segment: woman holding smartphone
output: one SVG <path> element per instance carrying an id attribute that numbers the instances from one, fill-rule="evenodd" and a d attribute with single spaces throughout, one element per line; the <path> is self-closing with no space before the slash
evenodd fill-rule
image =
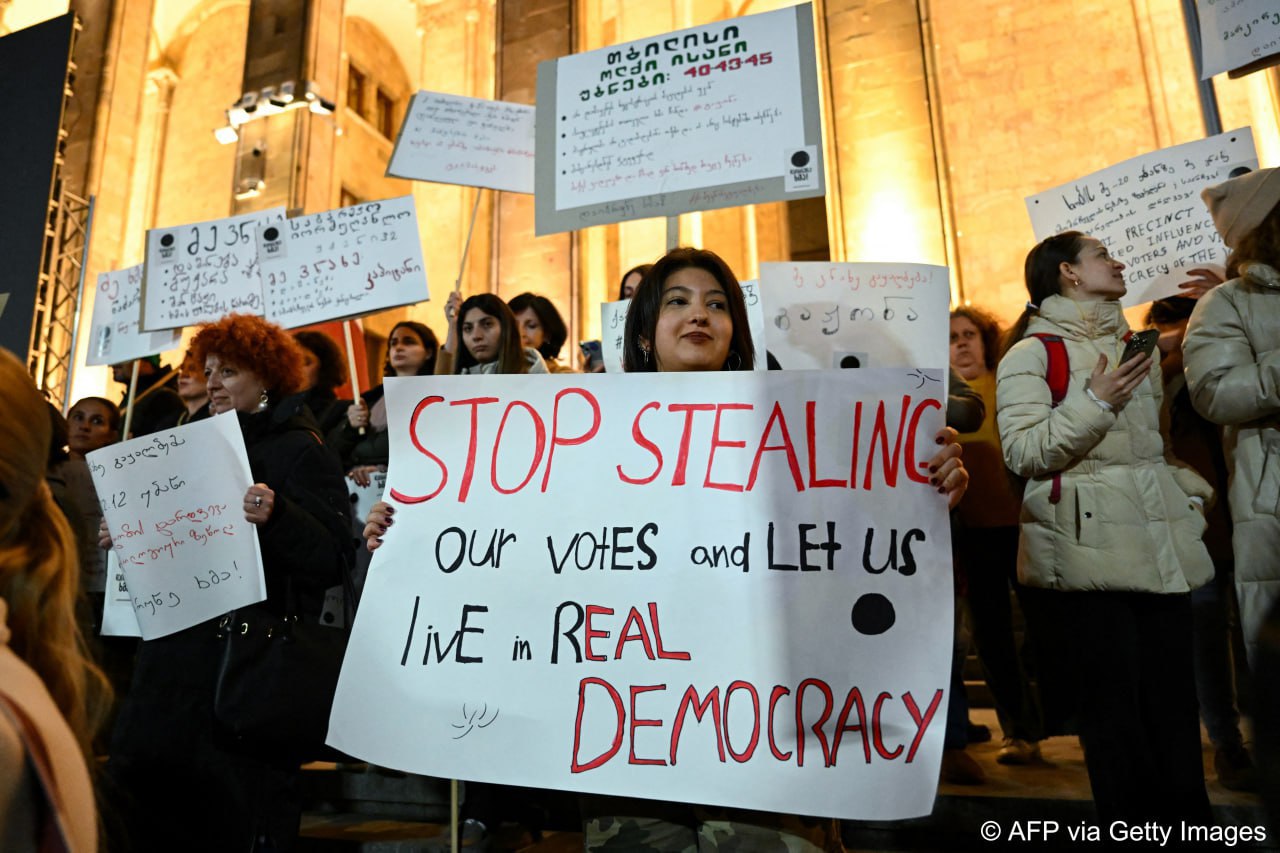
<path id="1" fill-rule="evenodd" d="M 1213 566 L 1201 538 L 1205 525 L 1203 509 L 1213 490 L 1195 471 L 1170 464 L 1160 427 L 1161 381 L 1159 364 L 1139 345 L 1128 349 L 1131 336 L 1119 301 L 1126 291 L 1122 263 L 1098 240 L 1073 230 L 1043 240 L 1026 257 L 1027 309 L 1010 333 L 997 375 L 997 421 L 1006 465 L 1026 481 L 1020 518 L 1018 578 L 1025 585 L 1044 589 L 1036 635 L 1045 639 L 1043 651 L 1078 698 L 1078 725 L 1095 804 L 1101 821 L 1209 824 L 1211 817 L 1205 789 L 1193 668 L 1190 591 L 1212 578 Z"/>

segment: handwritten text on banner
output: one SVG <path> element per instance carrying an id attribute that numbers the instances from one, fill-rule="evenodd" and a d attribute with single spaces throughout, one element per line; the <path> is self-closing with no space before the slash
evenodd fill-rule
<path id="1" fill-rule="evenodd" d="M 387 173 L 396 177 L 532 194 L 534 190 L 535 108 L 522 104 L 465 97 L 419 90 L 411 102 L 389 163 Z"/>
<path id="2" fill-rule="evenodd" d="M 88 455 L 92 476 L 144 641 L 167 635 L 266 597 L 256 527 L 244 519 L 243 498 L 252 481 L 243 438 L 236 415 L 225 414 L 103 448 Z"/>
<path id="3" fill-rule="evenodd" d="M 761 264 L 760 280 L 765 306 L 765 336 L 769 351 L 784 369 L 895 367 L 945 368 L 949 363 L 949 280 L 947 267 L 905 263 L 851 263 L 801 262 Z"/>
<path id="4" fill-rule="evenodd" d="M 140 328 L 143 265 L 139 264 L 128 268 L 99 274 L 91 324 L 87 365 L 109 365 L 157 354 L 178 347 L 182 335 L 175 331 L 143 332 Z"/>
<path id="5" fill-rule="evenodd" d="M 429 299 L 416 213 L 412 196 L 403 196 L 260 225 L 256 236 L 268 319 L 289 328 L 370 313 Z"/>
<path id="6" fill-rule="evenodd" d="M 263 314 L 262 283 L 259 274 L 256 233 L 259 224 L 283 219 L 283 208 L 274 208 L 227 218 L 147 231 L 143 297 L 142 328 L 148 331 L 174 328 L 214 321 L 230 313 Z"/>
<path id="7" fill-rule="evenodd" d="M 494 375 L 479 385 L 465 376 L 386 380 L 391 453 L 388 493 L 398 512 L 369 573 L 334 705 L 328 741 L 345 752 L 381 765 L 444 777 L 854 818 L 892 819 L 929 813 L 935 794 L 950 664 L 952 582 L 946 500 L 927 484 L 927 463 L 944 416 L 936 383 L 922 391 L 908 370 L 623 375 L 546 377 L 542 383 Z"/>
<path id="8" fill-rule="evenodd" d="M 1272 0 L 1197 0 L 1196 5 L 1200 25 L 1202 68 L 1202 79 L 1243 67 L 1280 52 L 1280 7 Z"/>
<path id="9" fill-rule="evenodd" d="M 1233 168 L 1258 166 L 1250 129 L 1246 128 L 1141 155 L 1025 199 L 1037 241 L 1067 230 L 1079 230 L 1102 241 L 1112 254 L 1128 266 L 1124 274 L 1128 291 L 1121 303 L 1127 307 L 1177 294 L 1179 282 L 1187 280 L 1186 270 L 1208 264 L 1222 264 L 1227 253 L 1199 193 L 1208 186 L 1226 180 Z"/>
<path id="10" fill-rule="evenodd" d="M 548 172 L 538 172 L 538 234 L 597 224 L 823 194 L 821 134 L 810 5 L 804 5 L 724 21 L 548 61 L 539 66 L 537 146 Z"/>

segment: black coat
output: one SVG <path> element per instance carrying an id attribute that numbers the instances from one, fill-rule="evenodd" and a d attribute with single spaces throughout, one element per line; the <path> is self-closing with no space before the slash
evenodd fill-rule
<path id="1" fill-rule="evenodd" d="M 255 788 L 288 771 L 224 751 L 213 726 L 213 695 L 223 644 L 217 637 L 218 618 L 141 644 L 132 685 L 115 727 L 108 770 L 115 783 L 133 801 L 125 809 L 131 837 L 127 849 L 162 849 L 176 839 L 203 839 L 201 850 L 239 850 L 244 833 L 271 811 L 269 795 L 254 797 Z M 344 475 L 335 454 L 321 442 L 316 424 L 298 396 L 287 398 L 265 414 L 239 415 L 254 482 L 263 482 L 275 491 L 275 507 L 269 521 L 258 528 L 269 606 L 282 613 L 289 579 L 298 596 L 300 619 L 318 620 L 325 589 L 338 585 L 354 551 Z"/>
<path id="2" fill-rule="evenodd" d="M 332 428 L 327 435 L 327 442 L 341 458 L 344 471 L 363 465 L 387 465 L 389 458 L 389 430 L 375 431 L 371 427 L 367 428 L 364 436 L 360 435 L 358 430 L 350 426 L 345 414 L 337 426 Z M 361 395 L 366 406 L 370 409 L 384 396 L 384 386 L 380 384 Z"/>

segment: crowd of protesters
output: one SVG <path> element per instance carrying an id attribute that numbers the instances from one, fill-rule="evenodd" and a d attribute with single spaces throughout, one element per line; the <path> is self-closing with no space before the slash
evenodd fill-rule
<path id="1" fill-rule="evenodd" d="M 996 761 L 1017 767 L 1040 763 L 1046 737 L 1079 735 L 1098 816 L 1104 820 L 1212 823 L 1199 740 L 1202 718 L 1214 746 L 1215 777 L 1226 787 L 1250 791 L 1260 784 L 1240 726 L 1251 694 L 1237 645 L 1256 665 L 1274 655 L 1266 634 L 1280 586 L 1280 354 L 1280 172 L 1262 169 L 1206 190 L 1204 198 L 1230 252 L 1225 277 L 1200 269 L 1181 295 L 1153 303 L 1147 319 L 1160 333 L 1158 351 L 1136 349 L 1119 300 L 1125 295 L 1124 262 L 1094 237 L 1071 230 L 1037 243 L 1025 258 L 1027 303 L 1009 330 L 978 306 L 957 307 L 951 318 L 952 396 L 930 477 L 952 506 L 959 621 L 942 776 L 947 783 L 982 784 L 983 774 L 964 749 L 984 734 L 969 722 L 958 665 L 971 638 L 994 701 L 1002 738 Z M 0 353 L 0 689 L 0 849 L 27 850 L 53 832 L 68 850 L 93 850 L 100 834 L 120 849 L 235 851 L 292 849 L 300 814 L 296 764 L 232 749 L 218 737 L 211 707 L 221 647 L 213 621 L 142 643 L 100 637 L 109 537 L 84 457 L 113 442 L 229 412 L 238 419 L 254 477 L 240 509 L 259 532 L 269 606 L 319 620 L 325 591 L 338 585 L 355 560 L 347 482 L 362 487 L 390 461 L 388 421 L 382 384 L 349 401 L 338 396 L 347 379 L 342 350 L 321 331 L 287 332 L 255 316 L 232 315 L 198 328 L 180 367 L 170 373 L 155 357 L 115 369 L 115 378 L 131 389 L 119 404 L 97 396 L 77 400 L 66 419 L 44 403 L 15 358 Z M 682 248 L 626 272 L 617 292 L 631 301 L 622 345 L 625 373 L 750 370 L 768 357 L 750 338 L 741 288 L 732 270 L 710 250 Z M 570 373 L 566 325 L 552 301 L 529 292 L 512 299 L 453 293 L 447 298 L 444 343 L 423 323 L 404 319 L 387 336 L 384 376 Z M 580 801 L 586 847 L 593 850 L 840 849 L 839 826 L 828 820 L 677 803 L 583 796 Z M 368 552 L 392 534 L 394 508 L 381 502 L 363 522 Z M 502 820 L 501 798 L 477 785 L 473 813 L 482 823 Z"/>

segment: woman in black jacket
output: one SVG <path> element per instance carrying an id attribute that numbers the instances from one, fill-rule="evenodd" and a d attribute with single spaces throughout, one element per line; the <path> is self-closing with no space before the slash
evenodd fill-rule
<path id="1" fill-rule="evenodd" d="M 213 716 L 213 698 L 223 646 L 216 619 L 141 644 L 131 691 L 115 727 L 108 770 L 121 796 L 128 835 L 120 849 L 237 851 L 290 849 L 297 832 L 301 806 L 293 787 L 298 765 L 280 757 L 241 753 L 219 736 Z M 325 590 L 340 584 L 352 551 L 347 493 L 337 457 L 323 443 L 298 391 L 303 387 L 301 348 L 288 333 L 256 316 L 232 315 L 200 328 L 190 347 L 205 368 L 213 414 L 234 412 L 241 424 L 254 482 L 241 502 L 246 519 L 257 526 L 267 590 L 267 606 L 283 616 L 287 589 L 291 589 L 299 619 L 318 621 Z"/>
<path id="2" fill-rule="evenodd" d="M 389 456 L 389 444 L 385 406 L 383 401 L 384 387 L 380 384 L 365 393 L 348 408 L 345 420 L 328 432 L 327 441 L 340 457 L 347 476 L 360 486 L 368 486 L 373 471 L 385 471 Z M 401 321 L 394 326 L 388 338 L 387 360 L 384 369 L 384 377 L 428 375 L 434 374 L 439 345 L 437 339 L 429 327 L 414 321 Z"/>

